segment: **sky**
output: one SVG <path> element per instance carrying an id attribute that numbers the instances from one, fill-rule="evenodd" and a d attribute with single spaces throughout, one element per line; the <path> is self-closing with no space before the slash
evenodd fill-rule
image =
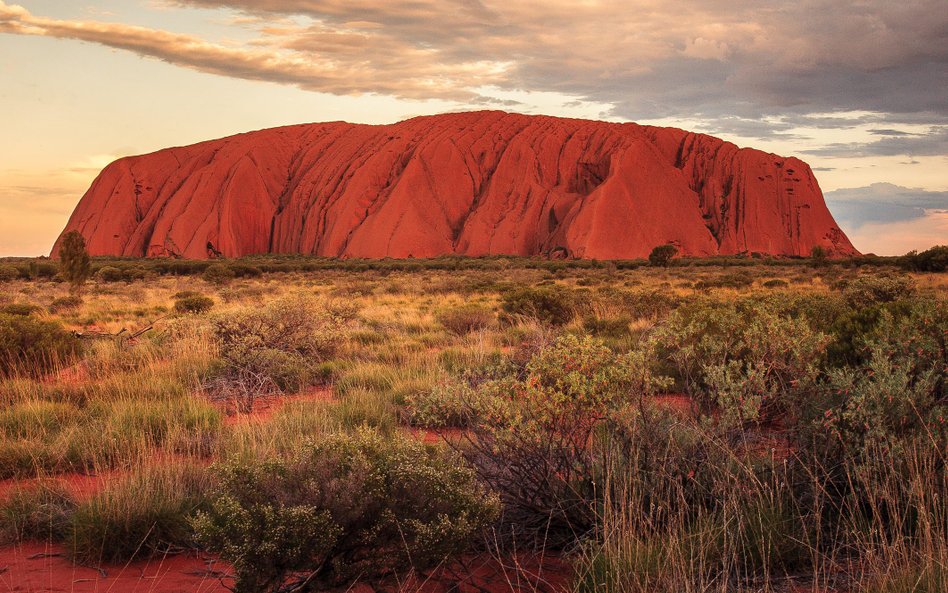
<path id="1" fill-rule="evenodd" d="M 362 123 L 390 123 L 412 116 L 462 110 L 489 109 L 671 126 L 712 134 L 739 144 L 806 160 L 814 169 L 834 216 L 859 250 L 889 256 L 948 242 L 948 12 L 944 0 L 795 0 L 546 0 L 77 0 L 0 0 L 0 255 L 45 255 L 98 171 L 117 158 L 278 125 L 339 120 Z"/>

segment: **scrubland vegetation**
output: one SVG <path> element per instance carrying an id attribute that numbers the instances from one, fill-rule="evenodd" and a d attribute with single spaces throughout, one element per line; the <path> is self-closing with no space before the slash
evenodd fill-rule
<path id="1" fill-rule="evenodd" d="M 345 590 L 356 582 L 391 591 L 467 555 L 536 552 L 561 555 L 573 565 L 569 591 L 584 592 L 812 591 L 937 592 L 948 590 L 948 279 L 943 248 L 895 259 L 770 261 L 760 258 L 647 262 L 580 262 L 494 258 L 372 262 L 270 257 L 218 262 L 93 260 L 84 287 L 59 277 L 55 263 L 40 260 L 0 262 L 0 538 L 6 544 L 36 539 L 59 542 L 77 563 L 96 564 L 198 549 L 217 554 L 233 567 L 231 585 L 240 593 Z M 547 590 L 541 581 L 527 579 L 523 591 Z"/>

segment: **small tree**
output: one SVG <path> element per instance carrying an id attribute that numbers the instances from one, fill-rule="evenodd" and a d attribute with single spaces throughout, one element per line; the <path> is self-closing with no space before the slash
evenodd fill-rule
<path id="1" fill-rule="evenodd" d="M 83 236 L 77 231 L 71 231 L 65 235 L 60 249 L 61 269 L 62 276 L 70 284 L 72 292 L 78 293 L 91 274 L 91 268 L 90 259 Z"/>
<path id="2" fill-rule="evenodd" d="M 678 252 L 678 248 L 671 244 L 666 244 L 655 247 L 649 255 L 649 262 L 651 266 L 655 266 L 668 267 L 670 261 Z"/>
<path id="3" fill-rule="evenodd" d="M 828 253 L 826 249 L 819 245 L 815 245 L 811 250 L 810 255 L 812 263 L 814 267 L 822 267 L 826 265 L 828 257 Z"/>

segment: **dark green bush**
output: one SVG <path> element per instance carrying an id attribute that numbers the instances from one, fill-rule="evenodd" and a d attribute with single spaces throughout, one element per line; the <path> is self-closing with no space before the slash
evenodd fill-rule
<path id="1" fill-rule="evenodd" d="M 715 278 L 702 280 L 695 283 L 694 287 L 699 290 L 706 290 L 714 288 L 732 288 L 737 289 L 746 288 L 753 285 L 754 278 L 751 274 L 744 272 L 735 272 L 721 275 Z"/>
<path id="2" fill-rule="evenodd" d="M 386 438 L 367 430 L 351 435 L 338 435 L 304 446 L 291 457 L 278 457 L 261 462 L 225 464 L 218 469 L 220 484 L 208 512 L 200 514 L 194 523 L 201 542 L 233 565 L 236 578 L 234 589 L 237 593 L 264 593 L 294 590 L 305 583 L 305 591 L 350 586 L 357 582 L 375 584 L 390 582 L 413 571 L 423 573 L 465 550 L 481 530 L 489 526 L 497 515 L 497 502 L 476 483 L 473 474 L 463 465 L 408 437 Z"/>
<path id="3" fill-rule="evenodd" d="M 20 274 L 16 267 L 9 265 L 0 265 L 0 283 L 13 281 L 19 278 Z"/>
<path id="4" fill-rule="evenodd" d="M 535 318 L 539 321 L 555 325 L 562 325 L 568 323 L 574 316 L 574 300 L 572 294 L 565 288 L 555 285 L 547 286 L 525 287 L 514 290 L 503 295 L 502 302 L 502 310 L 509 315 L 517 315 Z"/>
<path id="5" fill-rule="evenodd" d="M 126 279 L 126 275 L 121 269 L 111 266 L 104 266 L 97 271 L 95 275 L 98 280 L 104 282 L 118 282 Z"/>
<path id="6" fill-rule="evenodd" d="M 34 376 L 43 374 L 56 364 L 66 362 L 75 356 L 80 350 L 79 339 L 64 329 L 59 322 L 40 320 L 30 317 L 0 313 L 0 376 L 19 371 Z"/>
<path id="7" fill-rule="evenodd" d="M 237 261 L 233 261 L 228 264 L 228 266 L 235 276 L 241 278 L 254 278 L 262 276 L 262 270 L 257 266 Z"/>
<path id="8" fill-rule="evenodd" d="M 678 249 L 675 245 L 669 244 L 656 246 L 649 255 L 648 259 L 651 266 L 660 267 L 667 267 L 672 259 L 678 253 Z"/>
<path id="9" fill-rule="evenodd" d="M 948 245 L 942 245 L 933 247 L 920 253 L 912 252 L 901 258 L 900 265 L 908 269 L 921 272 L 934 272 L 938 273 L 948 271 Z"/>
<path id="10" fill-rule="evenodd" d="M 788 282 L 784 280 L 780 279 L 770 279 L 766 281 L 761 285 L 766 288 L 785 288 L 789 286 Z"/>
<path id="11" fill-rule="evenodd" d="M 174 306 L 176 312 L 188 314 L 201 314 L 210 310 L 214 305 L 214 301 L 209 297 L 202 295 L 195 295 L 177 299 Z"/>
<path id="12" fill-rule="evenodd" d="M 77 295 L 72 295 L 70 296 L 56 298 L 50 305 L 49 310 L 53 313 L 58 313 L 66 311 L 73 311 L 83 304 L 82 298 Z"/>
<path id="13" fill-rule="evenodd" d="M 227 265 L 219 263 L 213 263 L 206 268 L 202 274 L 202 278 L 209 283 L 218 284 L 224 284 L 234 279 L 236 275 L 233 269 Z"/>
<path id="14" fill-rule="evenodd" d="M 11 303 L 1 306 L 0 307 L 0 314 L 4 314 L 16 316 L 30 316 L 42 309 L 38 306 L 30 303 Z"/>

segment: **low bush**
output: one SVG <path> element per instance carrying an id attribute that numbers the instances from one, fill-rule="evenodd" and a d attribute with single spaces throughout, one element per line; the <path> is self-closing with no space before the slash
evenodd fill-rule
<path id="1" fill-rule="evenodd" d="M 915 292 L 914 282 L 907 276 L 883 274 L 872 274 L 858 277 L 847 284 L 843 291 L 844 295 L 851 307 L 856 308 L 862 308 L 880 304 L 892 302 L 911 297 Z"/>
<path id="2" fill-rule="evenodd" d="M 257 383 L 268 381 L 282 390 L 296 392 L 320 377 L 320 365 L 333 354 L 344 336 L 343 330 L 347 320 L 347 313 L 316 299 L 300 295 L 292 295 L 274 301 L 259 309 L 251 309 L 214 317 L 211 321 L 212 330 L 224 364 L 224 380 Z"/>
<path id="3" fill-rule="evenodd" d="M 70 296 L 60 297 L 53 300 L 49 307 L 50 312 L 55 313 L 74 311 L 80 307 L 83 302 L 82 298 L 77 295 L 72 295 Z"/>
<path id="4" fill-rule="evenodd" d="M 669 244 L 654 247 L 648 256 L 649 265 L 659 267 L 667 267 L 672 259 L 677 255 L 679 250 L 675 245 Z"/>
<path id="5" fill-rule="evenodd" d="M 521 374 L 486 382 L 479 387 L 478 408 L 463 442 L 456 445 L 484 482 L 499 495 L 504 508 L 504 517 L 521 538 L 555 547 L 572 545 L 591 534 L 596 524 L 597 510 L 603 502 L 606 453 L 600 446 L 604 435 L 610 434 L 627 406 L 642 404 L 645 398 L 668 384 L 652 373 L 652 351 L 645 349 L 617 355 L 593 338 L 565 335 L 534 355 Z"/>
<path id="6" fill-rule="evenodd" d="M 452 379 L 439 382 L 432 390 L 410 395 L 406 402 L 406 411 L 409 423 L 413 425 L 431 428 L 456 427 L 463 428 L 468 426 L 479 413 L 481 408 L 478 404 L 478 392 L 467 381 Z"/>
<path id="7" fill-rule="evenodd" d="M 213 284 L 224 284 L 234 279 L 236 275 L 233 269 L 229 266 L 219 263 L 212 263 L 202 272 L 202 278 L 206 281 Z"/>
<path id="8" fill-rule="evenodd" d="M 921 272 L 933 272 L 938 273 L 948 271 L 948 245 L 935 246 L 921 253 L 911 252 L 901 258 L 900 265 L 908 269 Z"/>
<path id="9" fill-rule="evenodd" d="M 95 274 L 96 279 L 102 282 L 119 282 L 126 279 L 125 273 L 119 268 L 111 266 L 102 266 Z"/>
<path id="10" fill-rule="evenodd" d="M 10 282 L 19 278 L 20 274 L 17 268 L 11 265 L 0 265 L 0 283 Z"/>
<path id="11" fill-rule="evenodd" d="M 410 438 L 385 438 L 367 430 L 351 435 L 330 436 L 300 448 L 292 454 L 256 462 L 232 462 L 218 467 L 219 487 L 207 512 L 200 513 L 194 523 L 201 542 L 233 565 L 236 576 L 235 593 L 264 593 L 352 586 L 356 582 L 376 584 L 423 572 L 464 551 L 479 532 L 496 518 L 496 501 L 475 482 L 473 474 L 461 464 Z"/>
<path id="12" fill-rule="evenodd" d="M 594 316 L 587 316 L 583 318 L 583 329 L 591 335 L 609 338 L 619 338 L 627 336 L 631 333 L 629 331 L 631 320 L 629 317 L 622 316 L 615 318 L 601 318 Z"/>
<path id="13" fill-rule="evenodd" d="M 0 376 L 18 372 L 34 376 L 41 375 L 60 363 L 68 362 L 80 352 L 79 339 L 64 329 L 59 322 L 41 320 L 30 317 L 0 313 Z"/>
<path id="14" fill-rule="evenodd" d="M 781 413 L 796 410 L 819 375 L 828 339 L 824 334 L 814 331 L 805 319 L 782 314 L 765 304 L 760 304 L 749 301 L 736 304 L 699 300 L 676 311 L 653 334 L 686 392 L 703 406 L 705 413 L 714 410 L 720 413 L 716 418 L 726 425 L 734 426 L 770 419 Z"/>
<path id="15" fill-rule="evenodd" d="M 176 312 L 184 314 L 202 314 L 207 312 L 214 306 L 214 302 L 212 298 L 202 295 L 194 295 L 176 299 L 174 307 Z"/>
<path id="16" fill-rule="evenodd" d="M 546 286 L 526 287 L 513 290 L 503 295 L 502 302 L 502 309 L 509 316 L 521 316 L 530 317 L 552 325 L 562 325 L 568 323 L 574 316 L 574 302 L 573 297 L 569 290 L 556 285 L 548 285 Z"/>
<path id="17" fill-rule="evenodd" d="M 10 303 L 0 307 L 0 314 L 4 314 L 14 316 L 21 316 L 25 317 L 30 316 L 40 311 L 42 307 L 29 303 Z"/>
<path id="18" fill-rule="evenodd" d="M 746 272 L 736 272 L 721 275 L 717 277 L 698 281 L 694 284 L 694 288 L 698 290 L 707 290 L 715 288 L 723 288 L 742 289 L 752 286 L 754 282 L 754 277 L 750 274 Z"/>
<path id="19" fill-rule="evenodd" d="M 441 312 L 438 316 L 438 320 L 447 330 L 456 335 L 465 335 L 475 331 L 481 330 L 489 326 L 492 322 L 494 318 L 494 312 L 485 307 L 476 305 L 465 305 L 465 306 L 454 308 Z"/>

